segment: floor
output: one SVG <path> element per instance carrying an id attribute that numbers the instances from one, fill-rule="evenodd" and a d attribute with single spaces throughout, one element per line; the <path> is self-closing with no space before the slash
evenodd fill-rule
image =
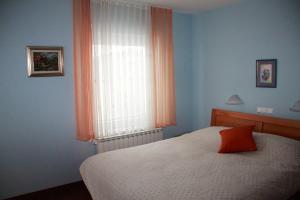
<path id="1" fill-rule="evenodd" d="M 8 200 L 92 200 L 92 199 L 87 189 L 82 181 L 65 185 L 40 191 L 20 196 L 7 199 Z"/>
<path id="2" fill-rule="evenodd" d="M 24 195 L 7 199 L 5 200 L 92 200 L 92 199 L 86 187 L 82 181 L 78 182 L 53 188 Z M 299 200 L 300 198 L 300 190 L 298 193 L 289 199 L 290 200 Z"/>

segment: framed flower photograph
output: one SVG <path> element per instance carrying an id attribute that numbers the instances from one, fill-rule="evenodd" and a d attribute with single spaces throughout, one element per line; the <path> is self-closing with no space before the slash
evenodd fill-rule
<path id="1" fill-rule="evenodd" d="M 52 76 L 63 76 L 64 74 L 63 57 L 63 47 L 37 46 L 27 46 L 26 51 L 27 49 L 27 60 L 28 68 L 27 66 L 28 76 L 31 77 Z"/>
<path id="2" fill-rule="evenodd" d="M 277 80 L 277 59 L 264 59 L 262 60 L 256 60 L 256 87 L 275 88 L 276 88 Z"/>

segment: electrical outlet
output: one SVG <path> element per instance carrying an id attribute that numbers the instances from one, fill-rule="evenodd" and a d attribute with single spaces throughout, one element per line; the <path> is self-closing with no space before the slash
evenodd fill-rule
<path id="1" fill-rule="evenodd" d="M 272 114 L 274 109 L 273 108 L 263 107 L 257 107 L 257 112 L 259 113 Z"/>
<path id="2" fill-rule="evenodd" d="M 261 107 L 257 107 L 257 113 L 261 113 L 262 112 L 262 108 Z"/>

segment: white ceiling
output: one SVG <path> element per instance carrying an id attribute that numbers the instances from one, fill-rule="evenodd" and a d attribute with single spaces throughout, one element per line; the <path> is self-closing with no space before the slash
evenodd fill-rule
<path id="1" fill-rule="evenodd" d="M 150 3 L 151 5 L 169 8 L 175 9 L 173 10 L 178 11 L 189 13 L 194 13 L 200 11 L 205 11 L 210 10 L 224 6 L 242 1 L 240 0 L 134 0 L 134 1 Z"/>

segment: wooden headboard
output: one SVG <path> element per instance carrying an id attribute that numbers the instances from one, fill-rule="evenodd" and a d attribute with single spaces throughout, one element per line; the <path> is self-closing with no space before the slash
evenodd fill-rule
<path id="1" fill-rule="evenodd" d="M 261 132 L 273 134 L 282 136 L 295 139 L 300 141 L 300 121 L 296 120 L 284 119 L 267 116 L 237 112 L 218 109 L 212 109 L 211 126 L 225 126 L 234 127 L 244 125 L 255 125 L 255 132 Z"/>

